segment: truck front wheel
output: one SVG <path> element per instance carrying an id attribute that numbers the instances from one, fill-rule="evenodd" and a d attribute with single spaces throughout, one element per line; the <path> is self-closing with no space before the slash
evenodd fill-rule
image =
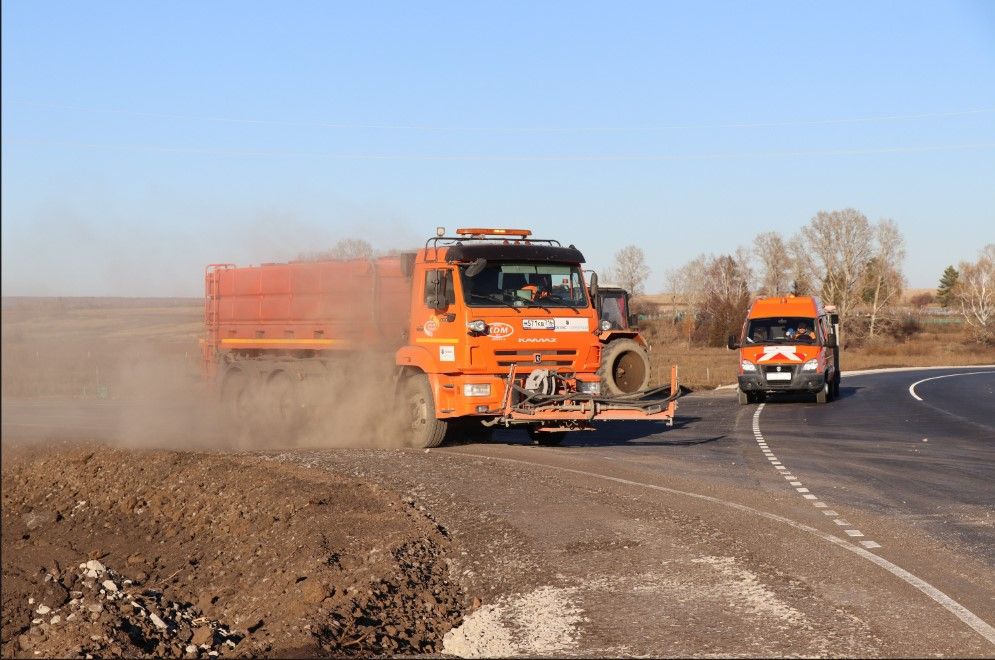
<path id="1" fill-rule="evenodd" d="M 614 396 L 632 394 L 646 389 L 648 385 L 650 376 L 650 362 L 645 348 L 632 339 L 624 338 L 609 342 L 602 350 L 601 364 L 598 372 L 606 394 Z"/>
<path id="2" fill-rule="evenodd" d="M 429 448 L 441 445 L 445 437 L 448 423 L 444 420 L 435 417 L 435 405 L 431 385 L 425 374 L 419 374 L 406 379 L 402 394 L 402 409 L 401 432 L 406 435 L 407 446 L 418 448 Z"/>

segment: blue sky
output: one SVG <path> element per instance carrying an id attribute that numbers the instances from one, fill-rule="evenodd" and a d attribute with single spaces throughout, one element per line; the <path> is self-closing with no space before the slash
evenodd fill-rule
<path id="1" fill-rule="evenodd" d="M 363 236 L 381 248 L 418 246 L 437 226 L 522 226 L 579 246 L 597 269 L 609 265 L 614 251 L 633 242 L 644 248 L 653 271 L 648 289 L 664 289 L 666 272 L 702 252 L 729 252 L 767 229 L 792 234 L 818 211 L 855 206 L 871 219 L 894 218 L 907 239 L 906 276 L 913 287 L 934 285 L 945 265 L 973 258 L 981 244 L 995 240 L 995 3 L 476 3 L 184 3 L 24 2 L 3 2 L 2 286 L 4 295 L 200 295 L 203 264 L 214 262 L 254 263 L 285 259 L 349 236 Z"/>

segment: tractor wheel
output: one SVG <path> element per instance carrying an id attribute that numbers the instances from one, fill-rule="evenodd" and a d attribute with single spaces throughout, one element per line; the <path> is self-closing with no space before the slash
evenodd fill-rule
<path id="1" fill-rule="evenodd" d="M 648 385 L 650 376 L 650 363 L 646 349 L 634 340 L 625 338 L 609 342 L 602 350 L 601 363 L 598 373 L 601 379 L 604 394 L 615 396 L 632 394 L 646 389 Z"/>
<path id="2" fill-rule="evenodd" d="M 533 426 L 528 426 L 528 433 L 533 443 L 540 446 L 557 446 L 561 444 L 566 437 L 567 431 L 539 431 Z"/>
<path id="3" fill-rule="evenodd" d="M 428 448 L 440 446 L 445 438 L 448 424 L 446 420 L 435 418 L 435 405 L 431 386 L 427 376 L 419 374 L 408 378 L 403 387 L 401 405 L 401 433 L 406 435 L 408 446 L 416 448 Z"/>

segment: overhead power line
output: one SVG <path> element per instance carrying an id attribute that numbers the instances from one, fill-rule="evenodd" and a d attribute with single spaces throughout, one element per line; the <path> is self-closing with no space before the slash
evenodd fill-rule
<path id="1" fill-rule="evenodd" d="M 592 162 L 730 160 L 802 157 L 831 157 L 990 149 L 995 148 L 995 142 L 860 148 L 844 149 L 714 153 L 704 154 L 535 154 L 504 155 L 484 154 L 371 154 L 340 152 L 278 150 L 238 150 L 192 147 L 176 147 L 159 145 L 89 143 L 21 138 L 8 138 L 3 141 L 3 146 L 20 146 L 90 150 L 232 157 L 277 157 L 312 158 L 351 161 L 470 161 L 493 162 Z"/>
<path id="2" fill-rule="evenodd" d="M 397 131 L 507 133 L 662 132 L 675 130 L 702 129 L 795 127 L 895 122 L 950 118 L 995 113 L 995 108 L 982 108 L 941 112 L 819 119 L 802 119 L 755 122 L 680 123 L 656 125 L 596 126 L 456 126 L 438 125 L 313 121 L 270 119 L 137 111 L 125 109 L 99 108 L 68 104 L 38 102 L 23 100 L 9 100 L 3 104 L 35 108 L 169 120 L 250 125 L 259 125 L 346 130 L 393 130 Z"/>

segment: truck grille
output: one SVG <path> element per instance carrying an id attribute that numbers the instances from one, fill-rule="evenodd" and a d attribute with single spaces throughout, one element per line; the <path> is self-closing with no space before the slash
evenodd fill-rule
<path id="1" fill-rule="evenodd" d="M 573 365 L 577 354 L 577 350 L 544 350 L 540 349 L 532 350 L 494 350 L 498 366 L 508 367 L 514 364 L 521 366 L 569 366 Z M 536 355 L 540 355 L 540 361 L 536 362 Z"/>
<path id="2" fill-rule="evenodd" d="M 767 383 L 773 386 L 782 385 L 787 386 L 791 384 L 793 380 L 798 367 L 791 365 L 764 365 L 763 370 Z"/>

